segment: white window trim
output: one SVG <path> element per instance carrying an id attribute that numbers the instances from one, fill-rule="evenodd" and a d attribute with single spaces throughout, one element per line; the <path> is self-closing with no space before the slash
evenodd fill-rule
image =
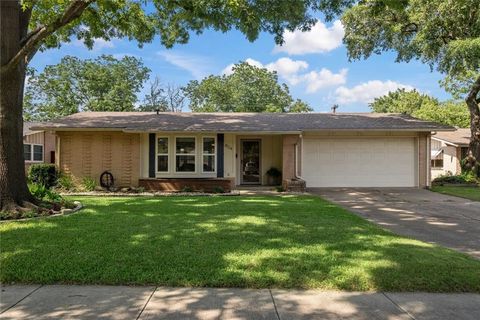
<path id="1" fill-rule="evenodd" d="M 197 169 L 198 162 L 197 161 L 198 142 L 196 136 L 174 136 L 174 171 L 175 173 L 184 174 L 196 174 L 198 170 Z M 195 143 L 195 149 L 194 153 L 190 154 L 191 153 L 183 153 L 177 154 L 177 138 L 193 138 Z M 194 161 L 195 165 L 194 166 L 195 170 L 193 171 L 177 171 L 177 155 L 180 156 L 194 156 Z M 202 148 L 203 150 L 203 145 Z"/>
<path id="2" fill-rule="evenodd" d="M 217 171 L 217 165 L 216 161 L 217 157 L 217 140 L 215 136 L 202 136 L 201 141 L 201 150 L 202 156 L 201 161 L 202 173 L 206 173 L 215 174 Z M 204 159 L 203 160 L 204 156 L 213 156 L 214 162 L 214 170 L 212 171 L 204 171 L 203 163 Z M 204 153 L 204 139 L 206 138 L 213 138 L 214 140 L 214 153 Z"/>
<path id="3" fill-rule="evenodd" d="M 166 136 L 157 136 L 156 139 L 156 151 L 155 166 L 156 172 L 162 174 L 166 174 L 170 173 L 170 163 L 171 165 L 170 158 L 171 160 L 170 153 L 170 137 Z M 158 156 L 167 156 L 167 171 L 158 171 Z M 158 150 L 158 140 L 162 138 L 165 139 L 167 139 L 167 153 L 159 153 Z"/>
<path id="4" fill-rule="evenodd" d="M 30 150 L 31 158 L 29 159 L 25 159 L 25 162 L 32 163 L 43 163 L 45 158 L 45 149 L 43 144 L 28 143 L 24 143 L 24 145 L 28 145 L 30 146 Z M 33 160 L 34 156 L 34 146 L 41 146 L 42 148 L 42 160 Z"/>

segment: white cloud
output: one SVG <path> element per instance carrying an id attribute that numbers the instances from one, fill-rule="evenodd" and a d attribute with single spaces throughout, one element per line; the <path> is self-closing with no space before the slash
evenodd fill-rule
<path id="1" fill-rule="evenodd" d="M 348 70 L 344 68 L 337 73 L 335 73 L 323 67 L 320 71 L 311 71 L 307 73 L 301 73 L 309 68 L 308 62 L 301 60 L 293 60 L 287 57 L 283 57 L 273 62 L 264 65 L 260 62 L 251 58 L 244 60 L 249 64 L 261 68 L 265 68 L 271 71 L 276 71 L 281 78 L 285 80 L 291 85 L 297 85 L 301 83 L 305 83 L 307 92 L 312 93 L 326 87 L 338 86 L 346 83 L 346 79 Z M 222 74 L 229 75 L 233 73 L 233 63 L 223 69 Z"/>
<path id="2" fill-rule="evenodd" d="M 252 66 L 254 66 L 260 68 L 264 68 L 264 65 L 260 62 L 256 60 L 249 58 L 248 58 L 244 61 Z M 235 64 L 232 63 L 227 66 L 222 70 L 222 74 L 227 75 L 231 75 L 233 72 L 233 68 Z"/>
<path id="3" fill-rule="evenodd" d="M 298 77 L 297 75 L 299 72 L 307 69 L 309 65 L 306 61 L 298 60 L 293 60 L 289 58 L 281 58 L 276 61 L 268 64 L 265 67 L 269 70 L 277 72 L 279 76 L 285 78 L 290 84 L 294 85 L 298 83 L 297 79 Z"/>
<path id="4" fill-rule="evenodd" d="M 336 89 L 335 92 L 336 101 L 339 103 L 346 104 L 358 102 L 361 103 L 371 103 L 375 98 L 386 94 L 391 91 L 394 91 L 400 88 L 403 88 L 407 90 L 411 90 L 415 89 L 412 86 L 403 84 L 393 81 L 389 80 L 384 82 L 379 80 L 372 80 L 353 87 L 349 88 L 343 86 Z"/>
<path id="5" fill-rule="evenodd" d="M 94 43 L 92 49 L 92 51 L 101 51 L 104 49 L 110 48 L 114 48 L 115 46 L 113 39 L 109 41 L 101 38 L 95 38 L 93 39 Z M 69 43 L 72 45 L 78 47 L 85 47 L 83 40 L 77 39 Z"/>
<path id="6" fill-rule="evenodd" d="M 299 82 L 305 82 L 307 86 L 306 89 L 307 93 L 313 93 L 323 88 L 341 85 L 346 83 L 348 69 L 345 68 L 340 70 L 337 74 L 325 68 L 323 68 L 319 71 L 312 71 L 302 76 L 299 80 Z"/>
<path id="7" fill-rule="evenodd" d="M 210 63 L 206 57 L 193 55 L 170 51 L 160 51 L 156 53 L 163 58 L 171 64 L 176 66 L 189 72 L 197 79 L 203 78 L 209 74 Z"/>
<path id="8" fill-rule="evenodd" d="M 284 33 L 284 43 L 281 47 L 277 45 L 274 49 L 274 53 L 285 52 L 291 55 L 296 55 L 312 53 L 322 53 L 331 51 L 341 46 L 344 33 L 344 29 L 342 23 L 337 19 L 332 26 L 328 27 L 323 23 L 319 21 L 308 31 L 303 32 L 300 30 L 296 30 L 293 32 L 286 30 Z"/>

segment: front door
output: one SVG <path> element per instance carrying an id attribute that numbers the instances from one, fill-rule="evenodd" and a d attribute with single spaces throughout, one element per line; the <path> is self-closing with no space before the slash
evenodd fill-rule
<path id="1" fill-rule="evenodd" d="M 240 160 L 241 180 L 241 184 L 261 184 L 260 167 L 260 140 L 241 140 L 241 156 Z"/>

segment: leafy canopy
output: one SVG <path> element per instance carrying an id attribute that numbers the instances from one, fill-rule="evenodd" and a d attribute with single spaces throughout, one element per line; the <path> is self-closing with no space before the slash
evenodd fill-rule
<path id="1" fill-rule="evenodd" d="M 383 96 L 377 98 L 371 103 L 369 105 L 373 112 L 388 113 L 400 113 L 411 114 L 425 105 L 438 104 L 438 100 L 429 96 L 425 94 L 422 94 L 415 90 L 406 90 L 402 88 L 395 91 L 390 92 Z"/>
<path id="2" fill-rule="evenodd" d="M 190 82 L 184 89 L 185 94 L 189 98 L 191 110 L 195 112 L 305 112 L 312 110 L 305 102 L 299 100 L 294 101 L 290 94 L 286 84 L 279 84 L 277 74 L 266 69 L 253 66 L 245 62 L 234 65 L 232 74 L 217 76 L 212 75 L 199 82 L 195 80 Z"/>
<path id="3" fill-rule="evenodd" d="M 371 55 L 393 50 L 397 53 L 397 61 L 409 61 L 413 59 L 419 59 L 442 72 L 451 76 L 464 75 L 466 71 L 480 71 L 480 11 L 473 9 L 479 7 L 478 0 L 363 0 L 346 11 L 342 17 L 342 21 L 345 27 L 345 42 L 350 57 L 354 59 L 367 58 Z"/>
<path id="4" fill-rule="evenodd" d="M 391 92 L 383 96 L 377 98 L 369 105 L 373 112 L 388 113 L 402 113 L 411 115 L 420 119 L 432 121 L 448 125 L 466 128 L 470 123 L 468 110 L 463 102 L 445 102 L 441 103 L 436 99 L 425 94 L 422 94 L 415 90 L 409 91 L 402 89 L 398 89 L 397 91 Z"/>
<path id="5" fill-rule="evenodd" d="M 26 120 L 48 120 L 72 114 L 81 111 L 133 111 L 137 100 L 137 94 L 141 89 L 144 82 L 148 79 L 150 70 L 143 65 L 142 61 L 134 57 L 127 56 L 117 59 L 109 55 L 103 55 L 93 59 L 82 60 L 71 56 L 66 56 L 56 65 L 47 66 L 41 73 L 35 75 L 35 71 L 31 71 L 27 83 L 24 102 L 24 116 Z"/>
<path id="6" fill-rule="evenodd" d="M 210 29 L 225 32 L 231 29 L 236 29 L 242 32 L 251 41 L 255 40 L 261 32 L 267 32 L 275 35 L 276 42 L 281 43 L 284 29 L 293 30 L 298 27 L 305 29 L 312 25 L 315 21 L 309 9 L 314 6 L 315 1 L 309 0 L 298 1 L 284 0 L 269 1 L 229 0 L 213 0 L 203 1 L 181 0 L 153 0 L 149 1 L 141 0 L 84 0 L 79 18 L 70 22 L 65 26 L 50 34 L 43 42 L 41 49 L 60 46 L 62 42 L 68 42 L 73 35 L 84 41 L 88 46 L 92 46 L 96 38 L 102 38 L 108 40 L 112 38 L 126 37 L 130 39 L 135 39 L 140 43 L 151 42 L 157 33 L 160 37 L 161 43 L 167 47 L 171 47 L 176 43 L 187 43 L 191 32 L 200 33 L 206 29 Z M 69 8 L 77 2 L 83 2 L 76 0 L 69 1 L 55 0 L 22 0 L 23 8 L 33 8 L 29 29 L 34 30 L 43 25 L 53 25 L 61 12 L 68 12 Z"/>

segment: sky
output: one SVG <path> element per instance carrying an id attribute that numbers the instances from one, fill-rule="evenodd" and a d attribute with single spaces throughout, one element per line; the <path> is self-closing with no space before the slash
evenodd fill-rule
<path id="1" fill-rule="evenodd" d="M 199 80 L 211 74 L 217 75 L 230 73 L 232 64 L 242 61 L 246 61 L 254 65 L 277 71 L 280 81 L 287 84 L 293 97 L 307 101 L 316 112 L 328 112 L 333 104 L 339 104 L 338 112 L 369 112 L 368 104 L 374 99 L 398 88 L 413 89 L 429 94 L 443 100 L 452 98 L 438 84 L 443 75 L 431 71 L 429 66 L 417 61 L 406 63 L 395 63 L 395 53 L 388 52 L 363 60 L 350 62 L 342 39 L 344 32 L 340 20 L 327 23 L 319 21 L 309 32 L 286 32 L 284 45 L 276 46 L 272 35 L 263 34 L 254 42 L 250 42 L 238 31 L 223 33 L 208 30 L 200 35 L 193 34 L 187 44 L 177 44 L 171 49 L 166 49 L 157 39 L 139 49 L 137 42 L 124 39 L 114 39 L 108 42 L 102 39 L 97 40 L 92 50 L 87 49 L 82 42 L 75 40 L 63 45 L 61 49 L 51 49 L 37 54 L 30 65 L 41 71 L 45 66 L 58 63 L 63 56 L 70 55 L 85 59 L 94 58 L 103 54 L 111 54 L 118 58 L 129 55 L 141 58 L 146 66 L 151 69 L 151 80 L 158 76 L 163 83 L 186 84 L 191 80 Z M 148 87 L 148 81 L 139 96 L 143 97 Z"/>

